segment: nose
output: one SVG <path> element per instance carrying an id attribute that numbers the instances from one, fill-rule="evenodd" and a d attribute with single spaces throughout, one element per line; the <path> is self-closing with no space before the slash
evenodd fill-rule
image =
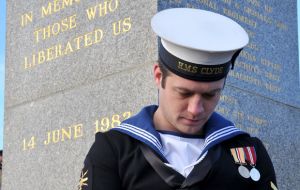
<path id="1" fill-rule="evenodd" d="M 196 95 L 192 97 L 191 98 L 189 102 L 187 111 L 194 117 L 196 117 L 204 111 L 203 101 L 202 101 L 201 97 L 197 95 L 196 97 Z"/>

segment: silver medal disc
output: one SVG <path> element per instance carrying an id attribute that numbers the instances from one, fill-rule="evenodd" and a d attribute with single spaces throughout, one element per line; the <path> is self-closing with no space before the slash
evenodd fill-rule
<path id="1" fill-rule="evenodd" d="M 243 167 L 242 165 L 238 167 L 238 171 L 241 176 L 245 178 L 249 178 L 250 176 L 249 170 L 244 166 Z"/>
<path id="2" fill-rule="evenodd" d="M 250 176 L 253 181 L 259 181 L 260 177 L 260 173 L 256 168 L 252 168 L 250 171 Z"/>

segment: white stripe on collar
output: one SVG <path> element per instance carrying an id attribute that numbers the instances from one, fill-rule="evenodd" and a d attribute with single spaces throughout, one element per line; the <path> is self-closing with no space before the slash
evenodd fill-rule
<path id="1" fill-rule="evenodd" d="M 145 130 L 135 126 L 126 123 L 122 123 L 116 128 L 121 128 L 128 131 L 129 132 L 131 132 L 140 137 L 145 139 L 146 140 L 151 143 L 160 150 L 162 150 L 162 146 L 160 141 L 152 134 Z"/>
<path id="2" fill-rule="evenodd" d="M 136 139 L 142 141 L 141 139 L 145 139 L 144 140 L 143 142 L 149 145 L 153 145 L 150 147 L 156 147 L 156 151 L 154 148 L 155 151 L 161 155 L 164 155 L 164 152 L 162 148 L 163 148 L 161 142 L 152 134 L 147 131 L 136 126 L 131 125 L 126 123 L 123 123 L 117 127 L 116 127 L 112 129 L 117 130 L 127 134 Z M 214 132 L 206 138 L 205 139 L 204 149 L 203 150 L 199 157 L 200 158 L 209 149 L 212 144 L 216 143 L 223 138 L 232 135 L 236 133 L 237 134 L 244 133 L 240 130 L 233 126 L 229 126 L 218 130 Z"/>
<path id="3" fill-rule="evenodd" d="M 228 126 L 226 127 L 225 127 L 214 132 L 207 137 L 206 137 L 205 141 L 207 145 L 208 144 L 213 141 L 215 141 L 223 137 L 231 134 L 237 132 L 242 131 L 234 126 Z"/>
<path id="4" fill-rule="evenodd" d="M 121 123 L 118 127 L 113 128 L 110 130 L 116 130 L 126 134 L 137 140 L 138 140 L 147 145 L 160 155 L 165 162 L 168 160 L 165 157 L 162 145 L 161 140 L 158 133 L 154 127 L 152 119 L 153 115 L 157 108 L 157 106 L 147 106 L 137 115 L 130 118 Z M 242 134 L 248 134 L 233 126 L 233 123 L 227 120 L 215 112 L 211 117 L 207 123 L 207 127 L 208 131 L 206 133 L 204 148 L 202 152 L 199 156 L 199 160 L 203 155 L 206 152 L 215 145 L 233 137 Z"/>

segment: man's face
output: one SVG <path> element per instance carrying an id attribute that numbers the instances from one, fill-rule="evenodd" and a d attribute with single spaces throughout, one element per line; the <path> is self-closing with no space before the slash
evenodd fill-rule
<path id="1" fill-rule="evenodd" d="M 186 79 L 183 78 L 171 73 L 166 79 L 165 88 L 162 88 L 161 83 L 162 75 L 159 67 L 155 64 L 154 69 L 155 82 L 159 90 L 159 107 L 154 116 L 154 122 L 156 129 L 161 130 L 178 132 L 186 134 L 201 134 L 203 125 L 205 124 L 213 112 L 220 98 L 221 92 L 223 88 L 225 78 L 218 81 L 210 82 L 199 82 Z"/>

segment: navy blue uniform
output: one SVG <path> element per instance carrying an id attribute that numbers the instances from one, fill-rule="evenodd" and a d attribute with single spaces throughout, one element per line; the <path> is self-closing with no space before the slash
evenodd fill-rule
<path id="1" fill-rule="evenodd" d="M 231 122 L 214 113 L 205 125 L 205 148 L 199 157 L 206 153 L 206 155 L 202 161 L 195 165 L 191 173 L 186 177 L 164 164 L 168 162 L 161 151 L 159 134 L 156 134 L 151 119 L 157 107 L 155 106 L 150 106 L 145 108 L 137 115 L 123 122 L 119 127 L 104 133 L 100 133 L 96 134 L 96 139 L 89 152 L 85 160 L 83 169 L 81 175 L 80 185 L 79 189 L 86 190 L 151 190 L 155 189 L 170 190 L 175 189 L 206 190 L 272 190 L 276 189 L 276 181 L 275 174 L 272 163 L 261 141 L 234 127 Z M 260 172 L 260 178 L 257 182 L 249 178 L 242 177 L 238 170 L 239 164 L 236 163 L 230 149 L 240 148 L 238 147 L 254 147 L 257 159 L 255 167 Z M 150 156 L 157 158 L 152 164 L 146 152 L 151 152 Z M 249 171 L 254 167 L 247 163 L 245 166 Z"/>

